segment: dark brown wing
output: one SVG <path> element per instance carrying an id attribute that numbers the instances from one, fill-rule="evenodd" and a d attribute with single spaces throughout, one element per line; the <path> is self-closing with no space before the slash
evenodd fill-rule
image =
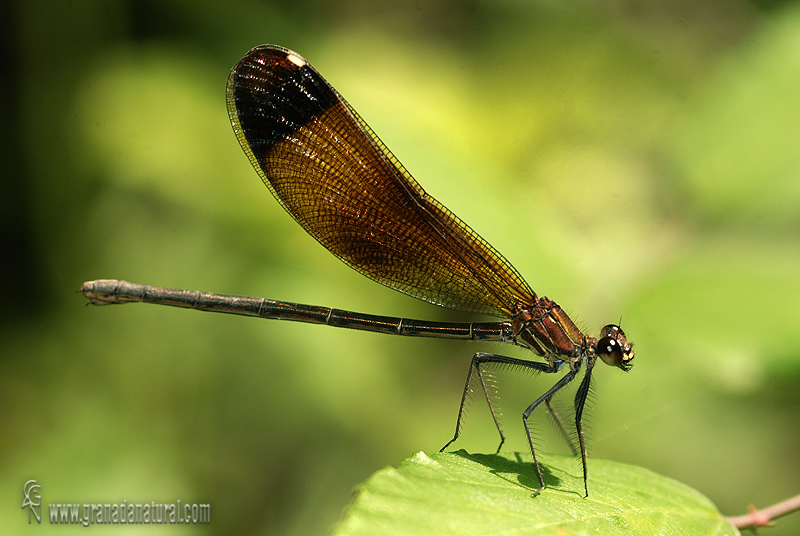
<path id="1" fill-rule="evenodd" d="M 299 55 L 282 47 L 266 45 L 252 49 L 232 70 L 227 85 L 228 110 L 237 138 L 259 175 L 281 204 L 310 235 L 355 270 L 389 287 L 435 304 L 507 318 L 517 306 L 529 306 L 534 299 L 532 290 L 510 263 L 465 223 L 424 191 L 366 124 L 325 79 Z"/>

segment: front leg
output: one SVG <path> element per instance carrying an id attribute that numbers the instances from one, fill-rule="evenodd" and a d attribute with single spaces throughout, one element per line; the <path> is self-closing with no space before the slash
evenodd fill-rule
<path id="1" fill-rule="evenodd" d="M 582 418 L 586 400 L 589 392 L 591 383 L 591 374 L 594 364 L 594 360 L 589 360 L 587 364 L 585 375 L 575 395 L 575 423 L 580 450 L 583 472 L 585 491 L 585 497 L 588 497 L 588 484 L 587 457 L 586 448 L 582 428 Z"/>

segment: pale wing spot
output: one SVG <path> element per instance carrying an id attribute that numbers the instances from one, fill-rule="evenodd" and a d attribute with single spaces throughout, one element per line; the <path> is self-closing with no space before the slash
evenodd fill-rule
<path id="1" fill-rule="evenodd" d="M 287 55 L 287 59 L 298 67 L 302 67 L 306 65 L 307 61 L 303 58 L 300 56 L 293 53 L 290 53 Z"/>

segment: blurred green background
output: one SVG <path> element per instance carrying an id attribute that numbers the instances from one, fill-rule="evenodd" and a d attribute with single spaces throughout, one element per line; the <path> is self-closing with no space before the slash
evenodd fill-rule
<path id="1" fill-rule="evenodd" d="M 591 334 L 620 318 L 638 353 L 631 374 L 597 365 L 590 456 L 638 464 L 696 487 L 730 515 L 800 492 L 800 5 L 794 2 L 686 1 L 577 2 L 340 0 L 275 2 L 158 0 L 17 1 L 12 3 L 2 24 L 2 288 L 0 292 L 0 522 L 7 533 L 30 534 L 22 504 L 22 484 L 37 478 L 44 502 L 174 501 L 211 503 L 210 527 L 128 527 L 130 534 L 197 530 L 219 534 L 324 535 L 339 518 L 356 483 L 419 450 L 435 451 L 450 439 L 470 357 L 477 350 L 524 357 L 524 351 L 487 344 L 411 339 L 141 305 L 91 309 L 75 291 L 85 279 L 118 278 L 146 284 L 260 296 L 386 315 L 461 321 L 469 316 L 420 303 L 363 278 L 322 249 L 283 212 L 250 167 L 227 122 L 224 88 L 229 69 L 249 48 L 262 43 L 278 43 L 300 52 L 344 95 L 425 188 L 505 254 L 538 293 L 555 298 Z M 526 450 L 519 415 L 554 379 L 504 373 L 499 379 L 509 450 Z M 475 399 L 456 448 L 493 453 L 498 440 L 485 406 Z M 540 414 L 542 448 L 565 451 Z M 798 534 L 800 515 L 780 521 L 770 535 Z"/>

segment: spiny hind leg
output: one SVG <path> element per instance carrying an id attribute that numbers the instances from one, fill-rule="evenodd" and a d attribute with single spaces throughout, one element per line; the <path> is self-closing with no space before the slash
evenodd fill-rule
<path id="1" fill-rule="evenodd" d="M 459 437 L 466 406 L 469 395 L 472 391 L 472 383 L 475 379 L 479 382 L 494 422 L 500 436 L 500 442 L 497 449 L 498 453 L 505 441 L 505 435 L 500 424 L 499 415 L 492 402 L 492 395 L 486 380 L 486 376 L 489 368 L 494 365 L 517 367 L 531 369 L 536 372 L 557 372 L 549 364 L 523 360 L 489 353 L 476 353 L 472 358 L 459 409 L 454 436 L 440 451 L 444 451 L 448 447 Z"/>

